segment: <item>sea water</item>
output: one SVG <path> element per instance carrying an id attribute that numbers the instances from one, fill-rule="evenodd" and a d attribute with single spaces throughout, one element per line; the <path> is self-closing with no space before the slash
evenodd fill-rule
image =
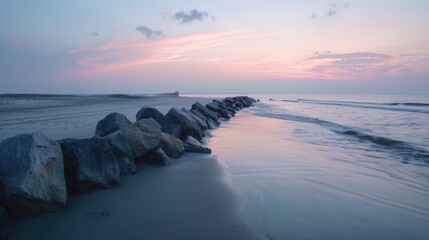
<path id="1" fill-rule="evenodd" d="M 260 103 L 240 113 L 216 130 L 208 144 L 230 174 L 232 184 L 244 197 L 240 212 L 261 235 L 268 239 L 429 239 L 429 96 L 383 96 L 249 95 L 260 99 Z M 215 95 L 209 97 L 225 97 Z"/>

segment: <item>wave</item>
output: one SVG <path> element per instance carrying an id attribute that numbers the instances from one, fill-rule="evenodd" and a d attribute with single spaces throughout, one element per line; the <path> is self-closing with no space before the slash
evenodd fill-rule
<path id="1" fill-rule="evenodd" d="M 402 103 L 398 102 L 390 103 L 385 103 L 363 102 L 343 101 L 323 100 L 296 99 L 298 100 L 279 100 L 285 102 L 305 103 L 325 105 L 343 106 L 347 107 L 362 108 L 370 109 L 385 110 L 396 111 L 407 112 L 420 113 L 429 114 L 429 110 L 423 108 L 429 107 L 429 104 L 423 103 Z M 424 109 L 409 108 L 401 108 L 389 107 L 392 106 L 398 106 L 419 107 Z M 271 100 L 274 101 L 276 100 Z"/>
<path id="2" fill-rule="evenodd" d="M 350 136 L 363 141 L 369 142 L 380 148 L 390 151 L 401 157 L 403 163 L 409 163 L 410 160 L 413 160 L 429 164 L 429 152 L 414 145 L 403 141 L 388 138 L 369 134 L 358 130 L 354 128 L 349 127 L 321 119 L 303 116 L 287 114 L 265 113 L 267 112 L 259 112 L 258 113 L 256 109 L 255 115 L 265 117 L 286 120 L 300 122 L 317 124 L 335 133 Z"/>

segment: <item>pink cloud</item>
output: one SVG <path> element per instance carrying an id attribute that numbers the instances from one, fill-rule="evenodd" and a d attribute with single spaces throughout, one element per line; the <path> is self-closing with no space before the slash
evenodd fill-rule
<path id="1" fill-rule="evenodd" d="M 245 61 L 230 63 L 231 67 L 246 71 L 250 74 L 258 74 L 267 77 L 286 79 L 302 79 L 306 78 L 317 79 L 365 79 L 377 77 L 408 73 L 418 70 L 415 63 L 410 64 L 411 60 L 403 57 L 371 52 L 334 53 L 326 52 L 322 53 L 316 53 L 311 57 L 286 60 L 280 59 L 274 59 L 250 61 Z"/>
<path id="2" fill-rule="evenodd" d="M 192 34 L 190 35 L 166 39 L 160 39 L 149 41 L 141 38 L 131 40 L 115 41 L 95 46 L 81 46 L 70 51 L 70 53 L 76 56 L 76 62 L 79 68 L 75 70 L 76 74 L 85 75 L 104 74 L 117 71 L 122 71 L 132 69 L 149 64 L 187 61 L 198 51 L 231 43 L 243 39 L 258 36 L 245 30 L 234 30 L 221 32 Z"/>

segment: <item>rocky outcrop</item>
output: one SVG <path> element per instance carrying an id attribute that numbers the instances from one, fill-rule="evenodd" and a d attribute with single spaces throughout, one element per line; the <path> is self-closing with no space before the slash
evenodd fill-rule
<path id="1" fill-rule="evenodd" d="M 217 122 L 220 116 L 215 112 L 212 111 L 198 102 L 197 102 L 192 105 L 192 110 L 198 111 L 199 112 L 207 118 L 209 118 Z"/>
<path id="2" fill-rule="evenodd" d="M 96 136 L 88 139 L 64 139 L 59 141 L 64 157 L 64 167 L 68 193 L 83 193 L 103 188 L 109 188 L 117 185 L 120 181 L 120 174 L 117 157 L 113 153 L 107 141 L 103 138 Z"/>
<path id="3" fill-rule="evenodd" d="M 159 124 L 155 120 L 150 118 L 145 118 L 147 119 L 142 119 L 125 128 L 123 128 L 120 130 L 123 135 L 130 146 L 132 153 L 133 158 L 137 158 L 144 155 L 149 151 L 155 148 L 160 145 L 161 139 L 161 128 Z"/>
<path id="4" fill-rule="evenodd" d="M 113 153 L 117 159 L 120 172 L 120 175 L 124 175 L 133 174 L 136 172 L 136 167 L 134 161 L 134 156 L 133 151 L 125 136 L 121 130 L 115 132 L 104 137 L 104 138 L 108 143 Z"/>
<path id="5" fill-rule="evenodd" d="M 217 128 L 220 124 L 217 120 L 214 120 L 210 118 L 208 118 L 202 114 L 202 113 L 195 109 L 192 109 L 191 112 L 195 115 L 202 119 L 206 122 L 208 130 L 209 129 L 213 129 Z"/>
<path id="6" fill-rule="evenodd" d="M 102 137 L 114 132 L 122 128 L 130 125 L 131 123 L 125 116 L 119 113 L 110 113 L 103 119 L 99 121 L 96 127 L 95 135 L 102 136 Z"/>
<path id="7" fill-rule="evenodd" d="M 170 134 L 164 133 L 162 133 L 162 137 L 160 146 L 169 157 L 174 158 L 178 158 L 182 156 L 185 150 L 184 146 L 183 141 Z"/>
<path id="8" fill-rule="evenodd" d="M 185 108 L 183 108 L 180 110 L 187 114 L 193 119 L 195 120 L 198 125 L 199 125 L 202 130 L 204 130 L 208 128 L 208 126 L 205 120 L 204 120 L 200 117 L 196 115 L 191 111 Z"/>
<path id="9" fill-rule="evenodd" d="M 171 134 L 177 138 L 181 138 L 182 132 L 181 126 L 178 124 L 168 123 L 164 123 L 161 125 L 161 129 L 163 133 Z"/>
<path id="10" fill-rule="evenodd" d="M 181 137 L 191 136 L 199 140 L 201 140 L 203 135 L 200 128 L 194 119 L 187 114 L 177 108 L 173 108 L 166 114 L 165 119 L 165 121 L 171 123 L 180 125 L 181 129 Z"/>
<path id="11" fill-rule="evenodd" d="M 0 187 L 1 205 L 8 209 L 10 214 L 17 216 L 29 216 L 60 209 L 65 205 L 67 197 L 66 188 L 66 184 L 64 176 L 64 167 L 63 158 L 60 146 L 57 142 L 51 140 L 41 133 L 32 133 L 30 134 L 21 134 L 14 137 L 3 140 L 0 144 Z"/>
<path id="12" fill-rule="evenodd" d="M 141 108 L 137 114 L 136 115 L 136 121 L 147 118 L 151 118 L 153 119 L 160 124 L 162 124 L 164 121 L 164 116 L 161 112 L 154 108 Z"/>
<path id="13" fill-rule="evenodd" d="M 171 164 L 171 160 L 161 147 L 159 147 L 157 148 L 152 150 L 147 154 L 144 157 L 147 161 L 148 162 L 152 164 L 156 164 L 165 166 Z"/>
<path id="14" fill-rule="evenodd" d="M 186 153 L 187 152 L 200 153 L 204 153 L 209 154 L 211 153 L 211 149 L 203 146 L 199 141 L 194 138 L 190 136 L 189 136 L 185 139 L 184 144 Z"/>

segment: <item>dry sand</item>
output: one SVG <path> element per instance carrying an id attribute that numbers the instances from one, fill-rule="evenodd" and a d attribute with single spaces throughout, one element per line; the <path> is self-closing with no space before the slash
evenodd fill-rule
<path id="1" fill-rule="evenodd" d="M 258 239 L 257 234 L 249 226 L 240 214 L 243 198 L 228 185 L 229 173 L 213 156 L 198 154 L 186 154 L 168 167 L 139 165 L 137 175 L 122 177 L 120 186 L 113 189 L 102 190 L 79 196 L 70 196 L 65 210 L 47 214 L 23 221 L 17 225 L 17 229 L 11 239 L 172 239 Z M 53 101 L 31 105 L 19 104 L 14 107 L 0 106 L 0 138 L 2 139 L 21 133 L 40 131 L 54 139 L 69 137 L 92 137 L 97 122 L 110 112 L 121 112 L 133 121 L 136 113 L 142 106 L 152 106 L 165 113 L 172 107 L 190 107 L 196 100 L 205 103 L 212 99 L 169 97 L 162 97 L 139 99 L 116 99 L 95 97 L 77 98 L 62 97 Z"/>

